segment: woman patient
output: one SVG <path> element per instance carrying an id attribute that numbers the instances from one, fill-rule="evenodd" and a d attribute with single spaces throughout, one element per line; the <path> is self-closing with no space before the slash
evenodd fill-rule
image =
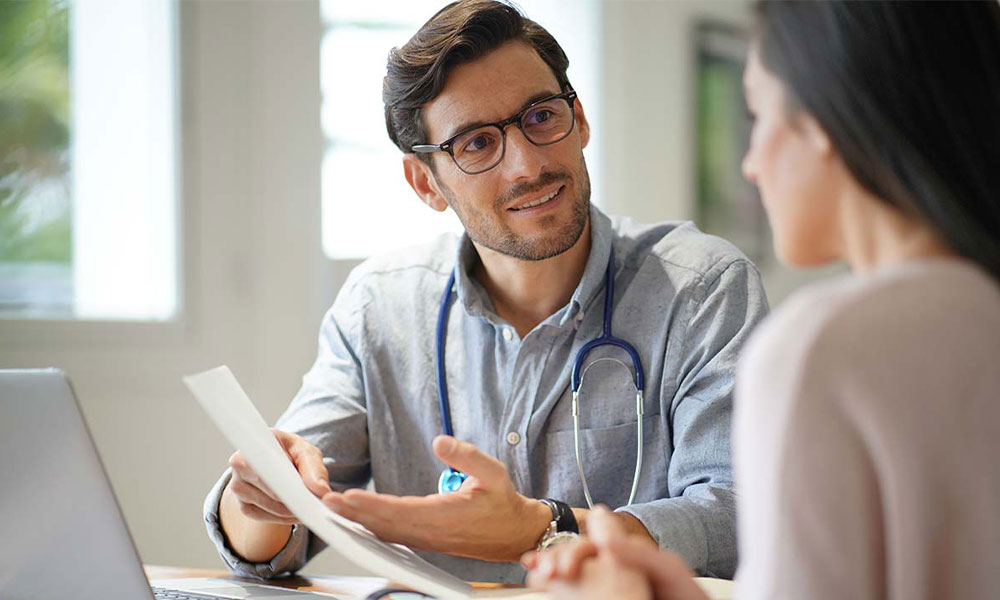
<path id="1" fill-rule="evenodd" d="M 854 275 L 804 290 L 786 301 L 756 333 L 741 360 L 738 375 L 733 450 L 739 497 L 740 564 L 736 580 L 738 598 L 797 599 L 930 599 L 995 597 L 1000 589 L 1000 5 L 996 2 L 764 2 L 756 7 L 757 24 L 744 79 L 747 102 L 755 122 L 743 171 L 759 187 L 774 234 L 777 255 L 791 265 L 814 265 L 845 258 Z M 605 511 L 589 521 L 592 538 L 524 559 L 532 586 L 551 590 L 557 598 L 706 598 L 680 558 L 625 537 Z"/>

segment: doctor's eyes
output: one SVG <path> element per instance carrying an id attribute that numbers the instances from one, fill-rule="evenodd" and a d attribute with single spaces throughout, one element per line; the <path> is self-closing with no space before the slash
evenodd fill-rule
<path id="1" fill-rule="evenodd" d="M 526 114 L 523 123 L 525 126 L 540 125 L 550 120 L 555 112 L 549 109 L 540 109 Z"/>
<path id="2" fill-rule="evenodd" d="M 458 152 L 465 154 L 473 154 L 487 152 L 492 152 L 499 142 L 497 134 L 492 132 L 484 131 L 473 133 L 458 145 Z"/>
<path id="3" fill-rule="evenodd" d="M 463 150 L 468 151 L 481 151 L 487 149 L 492 145 L 495 144 L 494 136 L 484 135 L 486 134 L 480 134 L 473 138 L 464 146 Z"/>

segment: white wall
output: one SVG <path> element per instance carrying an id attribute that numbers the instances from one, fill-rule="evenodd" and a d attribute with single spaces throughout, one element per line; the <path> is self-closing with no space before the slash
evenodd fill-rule
<path id="1" fill-rule="evenodd" d="M 222 566 L 201 525 L 202 498 L 225 464 L 230 451 L 179 383 L 181 375 L 224 363 L 232 367 L 269 420 L 274 420 L 294 393 L 314 354 L 317 325 L 352 264 L 330 262 L 322 257 L 319 226 L 321 156 L 319 65 L 320 20 L 317 2 L 180 2 L 182 162 L 183 317 L 171 324 L 0 322 L 0 367 L 60 366 L 70 374 L 144 561 L 157 564 L 215 567 Z M 604 194 L 608 211 L 650 221 L 691 217 L 694 197 L 693 129 L 693 20 L 704 13 L 732 21 L 746 18 L 745 2 L 608 2 L 604 5 L 604 96 L 600 115 L 591 115 L 592 125 L 604 131 Z M 312 572 L 353 572 L 329 552 L 311 565 Z"/>
<path id="2" fill-rule="evenodd" d="M 694 218 L 696 186 L 694 141 L 696 117 L 694 97 L 696 63 L 694 29 L 699 19 L 710 18 L 729 23 L 746 23 L 749 17 L 749 3 L 741 0 L 700 1 L 696 0 L 644 1 L 613 0 L 604 3 L 604 110 L 598 126 L 603 129 L 606 142 L 604 204 L 611 214 L 628 215 L 640 223 Z"/>

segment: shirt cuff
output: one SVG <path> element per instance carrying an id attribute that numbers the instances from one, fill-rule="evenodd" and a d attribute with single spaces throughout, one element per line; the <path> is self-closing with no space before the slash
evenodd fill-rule
<path id="1" fill-rule="evenodd" d="M 221 526 L 219 515 L 222 495 L 231 478 L 231 469 L 227 469 L 206 497 L 204 508 L 204 520 L 208 534 L 230 571 L 236 575 L 264 579 L 270 578 L 287 573 L 295 572 L 305 564 L 310 535 L 306 527 L 300 524 L 294 525 L 289 539 L 283 548 L 267 562 L 256 563 L 248 562 L 237 555 L 230 547 Z"/>
<path id="2" fill-rule="evenodd" d="M 736 565 L 736 546 L 734 497 L 729 489 L 712 489 L 706 495 L 714 498 L 715 502 L 705 503 L 702 497 L 699 502 L 687 497 L 670 498 L 618 508 L 615 512 L 625 512 L 639 520 L 660 547 L 681 555 L 692 569 L 700 575 L 730 579 L 734 576 Z"/>

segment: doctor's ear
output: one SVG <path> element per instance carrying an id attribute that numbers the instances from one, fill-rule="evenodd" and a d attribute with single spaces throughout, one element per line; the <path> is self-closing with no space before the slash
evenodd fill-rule
<path id="1" fill-rule="evenodd" d="M 588 144 L 590 139 L 590 130 L 589 123 L 584 112 L 582 104 L 578 98 L 574 100 L 574 107 L 575 117 L 581 136 L 581 147 L 585 149 Z"/>
<path id="2" fill-rule="evenodd" d="M 422 160 L 414 153 L 404 154 L 403 160 L 404 176 L 411 187 L 423 202 L 435 210 L 442 212 L 446 210 L 449 206 L 434 177 L 431 166 Z"/>

